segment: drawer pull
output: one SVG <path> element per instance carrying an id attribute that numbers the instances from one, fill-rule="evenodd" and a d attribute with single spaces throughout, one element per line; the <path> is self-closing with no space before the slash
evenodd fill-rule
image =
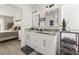
<path id="1" fill-rule="evenodd" d="M 28 41 L 29 39 L 29 35 L 27 35 Z"/>
<path id="2" fill-rule="evenodd" d="M 46 47 L 46 40 L 43 40 L 44 47 Z"/>

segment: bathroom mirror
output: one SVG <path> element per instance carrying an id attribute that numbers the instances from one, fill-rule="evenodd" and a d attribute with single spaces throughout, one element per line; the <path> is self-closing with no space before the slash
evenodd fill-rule
<path id="1" fill-rule="evenodd" d="M 59 25 L 59 9 L 58 8 L 54 10 L 50 10 L 49 12 L 45 12 L 46 22 L 46 28 L 57 28 Z"/>

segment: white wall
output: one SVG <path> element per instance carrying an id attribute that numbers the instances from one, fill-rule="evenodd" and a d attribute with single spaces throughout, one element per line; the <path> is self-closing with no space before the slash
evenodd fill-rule
<path id="1" fill-rule="evenodd" d="M 70 20 L 69 21 L 68 27 L 69 27 L 73 30 L 78 30 L 79 32 L 79 5 L 69 4 L 67 5 L 63 5 L 62 8 L 62 17 L 66 19 L 66 20 Z"/>
<path id="2" fill-rule="evenodd" d="M 22 27 L 24 28 L 28 28 L 32 27 L 32 9 L 29 5 L 25 4 L 15 4 L 17 5 L 13 5 L 19 8 L 21 8 L 22 12 L 22 24 L 23 22 L 22 26 L 23 25 Z"/>
<path id="3" fill-rule="evenodd" d="M 32 9 L 29 5 L 25 4 L 16 4 L 12 6 L 15 6 L 21 9 L 22 20 L 21 23 L 21 38 L 20 36 L 21 40 L 21 47 L 24 47 L 26 42 L 25 39 L 26 41 L 25 29 L 27 29 L 31 27 L 32 27 Z"/>
<path id="4" fill-rule="evenodd" d="M 14 8 L 4 4 L 0 4 L 0 15 L 9 16 L 15 16 L 17 12 L 17 9 Z"/>
<path id="5" fill-rule="evenodd" d="M 26 33 L 25 28 L 28 28 L 32 27 L 32 13 L 31 8 L 27 5 L 22 5 L 22 32 L 21 37 L 22 35 L 21 40 L 21 47 L 24 47 L 26 42 L 25 39 L 26 41 L 26 37 L 25 33 L 25 31 Z"/>

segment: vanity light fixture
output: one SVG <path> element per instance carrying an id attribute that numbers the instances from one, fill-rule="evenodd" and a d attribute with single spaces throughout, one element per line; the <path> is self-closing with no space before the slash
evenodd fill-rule
<path id="1" fill-rule="evenodd" d="M 50 8 L 55 5 L 53 4 L 52 4 L 48 6 L 50 7 L 48 8 Z"/>
<path id="2" fill-rule="evenodd" d="M 37 12 L 36 10 L 35 13 Z"/>
<path id="3" fill-rule="evenodd" d="M 32 11 L 32 14 L 37 13 L 36 9 L 33 13 Z"/>

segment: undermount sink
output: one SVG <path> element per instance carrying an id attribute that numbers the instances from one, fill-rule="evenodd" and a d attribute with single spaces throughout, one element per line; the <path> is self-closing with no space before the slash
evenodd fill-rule
<path id="1" fill-rule="evenodd" d="M 52 35 L 56 35 L 56 32 L 52 31 L 54 32 L 46 31 L 38 31 L 35 33 L 45 34 Z"/>

